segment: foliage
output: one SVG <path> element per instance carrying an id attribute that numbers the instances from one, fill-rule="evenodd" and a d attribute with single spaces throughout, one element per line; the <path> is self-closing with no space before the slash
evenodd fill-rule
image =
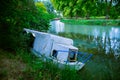
<path id="1" fill-rule="evenodd" d="M 63 15 L 66 17 L 72 17 L 70 18 L 74 17 L 78 18 L 76 17 L 86 17 L 88 20 L 90 16 L 106 16 L 106 18 L 109 18 L 110 15 L 110 18 L 118 18 L 119 14 L 120 16 L 120 12 L 119 8 L 120 8 L 118 5 L 120 4 L 120 1 L 118 0 L 108 0 L 110 1 L 106 0 L 58 0 L 60 1 L 56 0 L 51 0 L 52 3 L 56 10 L 61 11 L 62 11 Z"/>
<path id="2" fill-rule="evenodd" d="M 34 4 L 38 7 L 37 8 L 41 10 L 45 13 L 47 13 L 47 11 L 43 3 L 39 2 L 37 2 Z"/>
<path id="3" fill-rule="evenodd" d="M 49 61 L 45 62 L 43 62 L 42 58 L 39 58 L 34 55 L 31 53 L 24 50 L 19 49 L 17 52 L 16 56 L 12 55 L 14 54 L 9 53 L 13 58 L 9 57 L 8 58 L 6 57 L 10 55 L 6 55 L 4 54 L 8 54 L 8 52 L 5 52 L 0 50 L 0 52 L 3 54 L 0 54 L 0 62 L 2 62 L 4 60 L 6 64 L 6 59 L 8 63 L 9 62 L 7 65 L 7 66 L 2 65 L 5 63 L 0 64 L 3 66 L 0 66 L 0 68 L 0 75 L 1 79 L 7 78 L 5 79 L 11 78 L 11 79 L 13 78 L 17 80 L 64 80 L 64 79 L 68 80 L 72 79 L 71 80 L 75 79 L 76 80 L 81 80 L 81 78 L 79 78 L 79 76 L 75 70 L 71 70 L 67 68 L 65 69 L 61 69 L 57 67 L 58 66 Z M 12 63 L 12 69 L 6 69 L 7 67 L 10 68 L 11 61 L 15 63 Z M 19 63 L 19 65 L 18 66 L 14 66 L 17 64 Z M 11 72 L 13 71 L 13 73 L 9 73 Z M 4 70 L 1 69 L 2 67 Z M 13 70 L 14 67 L 14 72 Z M 22 65 L 22 69 L 21 67 Z M 15 61 L 17 62 L 14 62 Z"/>
<path id="4" fill-rule="evenodd" d="M 103 55 L 97 55 L 98 54 L 103 52 L 96 52 L 96 56 L 95 54 L 93 57 L 91 62 L 90 60 L 89 63 L 86 63 L 84 68 L 82 70 L 78 71 L 71 70 L 67 69 L 61 69 L 57 67 L 57 66 L 52 63 L 48 61 L 49 62 L 43 62 L 42 59 L 35 56 L 29 52 L 20 49 L 18 50 L 16 55 L 14 55 L 11 53 L 0 49 L 0 64 L 1 62 L 0 69 L 0 76 L 1 80 L 15 79 L 16 80 L 97 80 L 111 80 L 109 79 L 115 80 L 119 80 L 120 78 L 119 74 L 120 64 L 120 58 L 119 60 L 115 60 L 107 56 Z M 64 35 L 62 36 L 66 36 L 68 35 Z M 94 51 L 93 52 L 95 53 Z"/>
<path id="5" fill-rule="evenodd" d="M 36 7 L 33 0 L 10 0 L 12 1 L 6 0 L 1 0 L 0 5 L 0 37 L 1 35 L 0 40 L 0 47 L 8 50 L 16 50 L 18 48 L 22 48 L 27 49 L 24 47 L 28 44 L 25 43 L 26 39 L 26 35 L 25 37 L 22 32 L 23 32 L 23 28 L 28 28 L 35 29 L 41 31 L 47 31 L 49 28 L 49 21 L 51 17 L 47 12 L 45 8 L 41 3 L 36 5 Z"/>

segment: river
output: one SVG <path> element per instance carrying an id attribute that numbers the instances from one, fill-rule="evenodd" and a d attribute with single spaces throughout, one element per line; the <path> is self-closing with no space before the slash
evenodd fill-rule
<path id="1" fill-rule="evenodd" d="M 78 72 L 80 76 L 80 80 L 120 80 L 120 75 L 119 77 L 120 71 L 120 25 L 119 27 L 113 26 L 107 26 L 89 25 L 77 25 L 65 24 L 61 22 L 59 21 L 61 20 L 57 20 L 50 22 L 50 24 L 51 26 L 49 32 L 53 34 L 59 35 L 61 36 L 70 38 L 74 40 L 74 46 L 78 47 L 79 49 L 79 51 L 87 52 L 88 53 L 92 53 L 93 55 L 93 56 L 90 61 L 86 63 L 84 68 L 80 71 Z M 78 59 L 79 61 L 79 57 L 78 55 Z"/>
<path id="2" fill-rule="evenodd" d="M 120 56 L 120 26 L 106 26 L 90 25 L 79 25 L 65 24 L 61 22 L 59 21 L 61 20 L 57 20 L 53 21 L 49 24 L 51 25 L 50 32 L 55 34 L 55 33 L 59 35 L 60 34 L 62 33 L 61 37 L 62 36 L 72 38 L 74 41 L 74 45 L 78 47 L 82 47 L 84 46 L 86 48 L 94 48 L 98 47 L 96 48 L 100 50 L 98 51 L 104 50 L 105 55 L 106 54 L 110 54 L 113 53 L 113 54 L 116 58 Z"/>

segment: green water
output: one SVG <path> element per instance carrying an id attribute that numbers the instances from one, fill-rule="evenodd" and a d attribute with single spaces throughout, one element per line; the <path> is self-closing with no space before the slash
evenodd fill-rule
<path id="1" fill-rule="evenodd" d="M 58 21 L 55 21 L 51 22 L 51 27 L 49 31 L 51 33 L 53 33 L 61 36 L 70 38 L 74 40 L 74 46 L 78 47 L 80 51 L 88 53 L 92 53 L 93 55 L 93 56 L 90 61 L 88 61 L 83 69 L 78 72 L 79 75 L 82 80 L 120 80 L 120 27 L 110 26 L 102 26 L 78 25 L 74 25 L 61 23 L 58 19 Z M 79 59 L 79 54 L 78 56 L 78 61 Z"/>
<path id="2" fill-rule="evenodd" d="M 90 49 L 92 49 L 96 48 L 98 51 L 102 51 L 100 50 L 104 51 L 104 54 L 112 54 L 116 57 L 114 58 L 118 58 L 120 55 L 120 26 L 117 27 L 113 26 L 99 26 L 95 25 L 97 26 L 93 25 L 95 26 L 91 25 L 74 25 L 61 23 L 58 19 L 57 21 L 55 21 L 51 22 L 51 26 L 52 25 L 50 29 L 50 32 L 55 33 L 58 35 L 66 37 L 71 38 L 74 40 L 74 45 L 78 47 L 82 47 L 80 48 L 79 49 L 83 48 L 88 49 L 92 48 Z"/>
<path id="3" fill-rule="evenodd" d="M 80 71 L 79 70 L 80 78 L 81 76 L 83 80 L 119 80 L 120 78 L 120 57 L 118 55 L 114 55 L 117 54 L 114 52 L 119 52 L 120 48 L 120 46 L 117 45 L 119 44 L 114 44 L 115 47 L 110 47 L 112 46 L 110 40 L 110 38 L 105 38 L 104 44 L 102 39 L 103 38 L 99 37 L 95 39 L 94 40 L 94 36 L 89 36 L 78 33 L 77 34 L 75 33 L 65 33 L 61 32 L 63 33 L 57 33 L 61 36 L 72 38 L 74 41 L 74 45 L 80 49 L 78 50 L 86 53 L 90 53 L 94 54 L 92 58 L 89 62 L 87 62 L 84 68 Z M 79 59 L 79 54 L 78 56 L 78 61 Z M 108 51 L 106 50 L 107 48 L 108 50 Z"/>

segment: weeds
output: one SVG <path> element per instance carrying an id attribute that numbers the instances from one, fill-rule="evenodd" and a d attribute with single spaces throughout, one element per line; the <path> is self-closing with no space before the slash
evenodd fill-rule
<path id="1" fill-rule="evenodd" d="M 4 80 L 6 76 L 6 79 L 10 79 L 11 77 L 11 79 L 22 80 L 75 80 L 73 79 L 78 80 L 82 80 L 77 76 L 79 76 L 75 70 L 70 70 L 69 68 L 61 69 L 57 67 L 58 66 L 54 64 L 50 61 L 48 61 L 44 62 L 41 58 L 37 57 L 30 52 L 22 50 L 18 50 L 16 55 L 12 55 L 12 53 L 9 53 L 13 58 L 8 57 L 6 58 L 7 55 L 5 55 L 3 59 L 3 56 L 2 59 L 0 61 L 2 63 L 0 67 L 0 77 Z M 8 52 L 2 51 L 0 50 L 2 53 L 7 54 L 8 54 Z M 6 61 L 10 63 L 4 63 L 3 65 L 3 61 Z M 8 65 L 6 66 L 5 66 L 6 64 Z M 4 70 L 1 69 L 4 68 Z M 2 55 L 1 53 L 0 56 Z M 13 73 L 10 73 L 11 72 Z M 9 76 L 10 75 L 12 76 Z"/>
<path id="2" fill-rule="evenodd" d="M 119 76 L 120 72 L 119 73 L 120 65 L 119 67 L 120 63 L 119 62 L 120 60 L 115 60 L 105 56 L 101 55 L 94 55 L 91 60 L 87 63 L 83 69 L 79 71 L 71 70 L 69 68 L 61 69 L 57 67 L 58 66 L 49 61 L 44 62 L 42 59 L 42 58 L 37 57 L 30 52 L 22 50 L 18 50 L 16 55 L 14 55 L 11 53 L 1 50 L 0 51 L 0 76 L 1 80 L 7 80 L 11 79 L 20 80 L 97 80 L 119 80 L 120 78 Z M 7 55 L 8 54 L 10 55 Z M 11 57 L 8 57 L 9 56 Z"/>

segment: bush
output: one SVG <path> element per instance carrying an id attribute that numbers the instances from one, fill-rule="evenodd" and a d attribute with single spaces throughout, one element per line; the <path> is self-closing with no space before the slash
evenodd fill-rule
<path id="1" fill-rule="evenodd" d="M 27 35 L 23 35 L 23 28 L 28 28 L 35 29 L 41 31 L 47 31 L 49 29 L 49 25 L 50 15 L 42 9 L 44 9 L 45 8 L 40 8 L 35 6 L 33 0 L 10 0 L 12 1 L 6 0 L 1 0 L 0 7 L 1 8 L 0 11 L 0 48 L 3 48 L 7 50 L 12 50 L 12 51 L 17 49 L 18 48 L 23 48 L 25 49 L 27 44 L 25 43 L 26 39 L 25 40 L 26 36 Z"/>
<path id="2" fill-rule="evenodd" d="M 116 7 L 113 7 L 110 12 L 110 18 L 115 19 L 119 18 L 118 17 L 118 13 L 115 8 Z"/>

